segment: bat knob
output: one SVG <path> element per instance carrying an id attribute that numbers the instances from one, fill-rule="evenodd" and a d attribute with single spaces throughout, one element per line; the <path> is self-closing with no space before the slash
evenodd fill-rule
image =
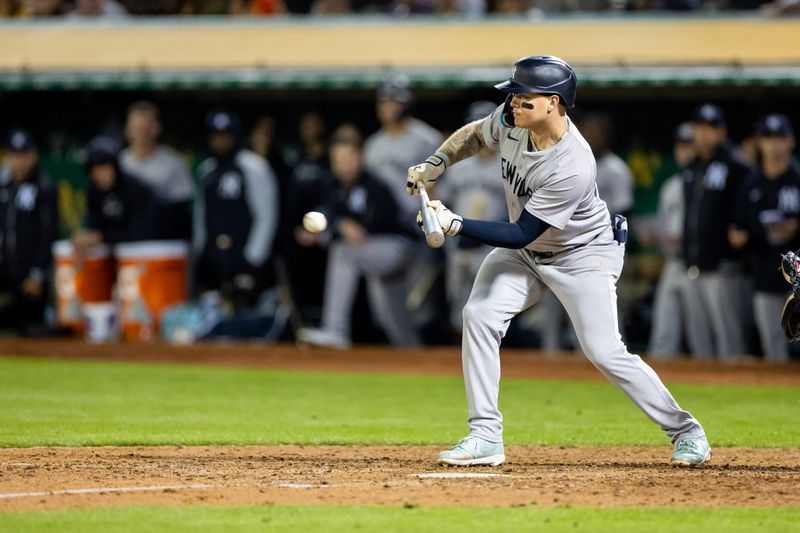
<path id="1" fill-rule="evenodd" d="M 440 248 L 444 244 L 445 238 L 443 233 L 432 233 L 426 237 L 426 241 L 429 247 L 434 248 Z"/>

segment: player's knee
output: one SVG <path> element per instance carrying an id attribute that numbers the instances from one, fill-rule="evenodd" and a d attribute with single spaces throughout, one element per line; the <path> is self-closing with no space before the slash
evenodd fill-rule
<path id="1" fill-rule="evenodd" d="M 629 353 L 624 343 L 619 342 L 597 349 L 588 349 L 584 350 L 586 357 L 601 371 L 615 374 L 620 364 L 627 367 L 631 358 L 636 357 Z"/>
<path id="2" fill-rule="evenodd" d="M 463 308 L 462 312 L 462 316 L 463 322 L 465 327 L 469 325 L 473 325 L 479 320 L 480 314 L 479 306 L 473 301 L 469 300 Z"/>
<path id="3" fill-rule="evenodd" d="M 479 326 L 489 326 L 493 325 L 495 313 L 488 309 L 479 302 L 471 300 L 464 306 L 462 313 L 463 322 L 465 328 Z"/>
<path id="4" fill-rule="evenodd" d="M 470 318 L 473 312 L 473 311 L 470 306 L 470 302 L 468 301 L 463 307 L 461 312 L 462 320 L 465 322 Z"/>

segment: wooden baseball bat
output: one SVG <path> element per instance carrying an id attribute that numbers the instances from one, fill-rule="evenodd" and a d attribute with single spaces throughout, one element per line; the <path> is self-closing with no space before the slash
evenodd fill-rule
<path id="1" fill-rule="evenodd" d="M 427 204 L 429 199 L 426 189 L 423 185 L 418 184 L 419 195 L 421 207 L 420 210 L 422 214 L 423 228 L 427 244 L 433 248 L 439 248 L 444 244 L 445 238 L 442 230 L 435 213 Z"/>

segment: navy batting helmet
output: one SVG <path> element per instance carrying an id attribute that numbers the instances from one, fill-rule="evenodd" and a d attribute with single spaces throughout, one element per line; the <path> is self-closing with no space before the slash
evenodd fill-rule
<path id="1" fill-rule="evenodd" d="M 528 56 L 517 61 L 514 65 L 511 78 L 507 81 L 494 86 L 505 93 L 523 93 L 528 92 L 546 95 L 554 94 L 559 96 L 561 104 L 569 108 L 574 107 L 577 84 L 577 77 L 570 65 L 558 57 L 542 55 L 544 56 Z"/>

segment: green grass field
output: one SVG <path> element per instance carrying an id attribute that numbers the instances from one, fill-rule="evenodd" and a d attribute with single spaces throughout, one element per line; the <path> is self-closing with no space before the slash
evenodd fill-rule
<path id="1" fill-rule="evenodd" d="M 58 361 L 0 357 L 0 447 L 161 444 L 408 444 L 449 443 L 466 433 L 463 381 L 459 377 L 401 376 L 275 371 L 192 366 Z M 239 531 L 375 530 L 388 531 L 462 531 L 477 524 L 490 525 L 497 530 L 597 531 L 685 530 L 700 531 L 791 531 L 799 521 L 800 509 L 542 509 L 400 508 L 320 506 L 301 508 L 286 506 L 224 508 L 210 507 L 120 508 L 0 513 L 0 531 L 216 530 Z M 616 445 L 667 445 L 667 439 L 618 391 L 607 383 L 506 379 L 500 392 L 508 444 Z M 800 447 L 796 418 L 800 389 L 788 387 L 762 387 L 670 385 L 679 402 L 702 420 L 715 446 Z"/>
<path id="2" fill-rule="evenodd" d="M 445 444 L 462 437 L 466 430 L 466 410 L 463 383 L 459 377 L 401 376 L 276 371 L 173 365 L 112 364 L 0 358 L 0 447 L 18 447 L 48 445 L 221 444 Z M 643 417 L 627 398 L 606 382 L 579 382 L 507 379 L 500 391 L 508 444 L 623 445 L 665 445 L 668 441 L 658 428 Z M 800 402 L 800 388 L 676 385 L 670 387 L 680 403 L 702 421 L 715 446 L 800 447 L 800 435 L 796 423 L 796 409 Z"/>
<path id="3" fill-rule="evenodd" d="M 51 531 L 82 533 L 88 531 L 117 531 L 121 530 L 186 532 L 211 531 L 239 532 L 262 531 L 294 533 L 303 532 L 350 532 L 355 531 L 464 533 L 478 529 L 482 532 L 516 532 L 520 531 L 583 532 L 612 531 L 616 533 L 636 533 L 644 531 L 680 533 L 706 531 L 731 533 L 761 531 L 774 533 L 796 531 L 800 516 L 800 509 L 777 508 L 696 510 L 684 509 L 498 508 L 395 508 L 364 506 L 257 506 L 227 508 L 187 506 L 183 507 L 129 507 L 0 514 L 0 530 L 20 532 L 35 531 Z"/>

